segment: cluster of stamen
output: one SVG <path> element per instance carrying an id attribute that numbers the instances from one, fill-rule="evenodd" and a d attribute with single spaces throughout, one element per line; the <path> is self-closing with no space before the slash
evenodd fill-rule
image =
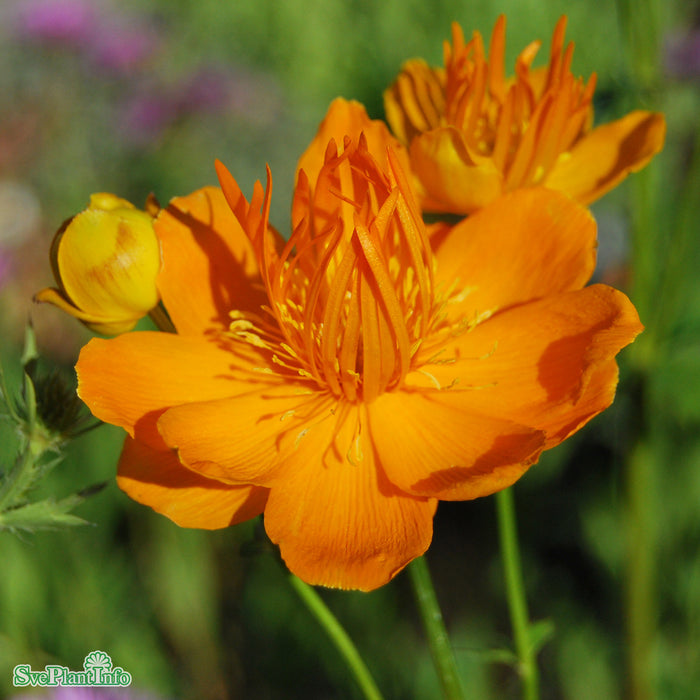
<path id="1" fill-rule="evenodd" d="M 452 44 L 445 42 L 445 121 L 463 132 L 471 153 L 490 158 L 500 172 L 504 173 L 506 189 L 537 184 L 543 180 L 561 155 L 569 151 L 578 138 L 590 128 L 592 117 L 592 98 L 595 86 L 595 74 L 585 85 L 581 78 L 575 79 L 570 70 L 573 51 L 572 42 L 564 50 L 565 17 L 559 21 L 553 35 L 548 68 L 531 70 L 530 66 L 540 46 L 540 42 L 533 42 L 521 52 L 517 60 L 515 77 L 507 80 L 504 75 L 505 19 L 502 15 L 497 22 L 492 35 L 488 61 L 485 55 L 482 39 L 478 31 L 466 45 L 462 31 L 455 23 Z"/>
<path id="2" fill-rule="evenodd" d="M 261 266 L 270 301 L 269 321 L 242 315 L 234 318 L 230 329 L 238 338 L 268 349 L 280 371 L 294 372 L 348 402 L 372 402 L 379 394 L 400 386 L 409 370 L 437 354 L 439 347 L 450 334 L 440 295 L 434 292 L 433 259 L 427 233 L 407 179 L 391 149 L 387 150 L 387 165 L 381 168 L 362 136 L 357 143 L 346 138 L 341 154 L 332 140 L 316 183 L 311 187 L 302 171 L 298 179 L 293 210 L 293 234 L 281 252 L 262 251 Z"/>

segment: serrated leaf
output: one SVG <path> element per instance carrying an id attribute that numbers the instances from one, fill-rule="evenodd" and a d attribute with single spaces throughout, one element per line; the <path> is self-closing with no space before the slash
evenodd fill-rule
<path id="1" fill-rule="evenodd" d="M 0 530 L 21 530 L 30 532 L 42 529 L 54 529 L 89 524 L 87 521 L 69 512 L 85 499 L 79 494 L 74 494 L 58 501 L 51 498 L 10 509 L 0 514 Z"/>
<path id="2" fill-rule="evenodd" d="M 0 476 L 0 510 L 5 511 L 17 507 L 23 506 L 28 499 L 28 495 L 45 476 L 49 472 L 62 461 L 64 456 L 60 455 L 43 462 L 40 457 L 36 459 L 27 446 L 24 452 L 18 455 L 12 468 Z"/>

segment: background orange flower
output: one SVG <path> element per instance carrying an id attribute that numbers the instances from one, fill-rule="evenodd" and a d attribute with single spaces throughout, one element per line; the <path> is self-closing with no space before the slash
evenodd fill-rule
<path id="1" fill-rule="evenodd" d="M 666 122 L 661 114 L 637 110 L 618 120 L 592 130 L 595 74 L 585 83 L 570 72 L 574 43 L 564 44 L 566 17 L 562 17 L 554 30 L 548 66 L 541 68 L 530 68 L 541 43 L 535 40 L 518 55 L 514 77 L 505 78 L 504 65 L 506 19 L 502 14 L 493 29 L 488 59 L 479 31 L 466 43 L 460 26 L 452 24 L 452 44 L 444 43 L 444 68 L 431 68 L 421 59 L 409 61 L 384 95 L 387 119 L 397 137 L 410 148 L 411 163 L 417 178 L 423 208 L 429 211 L 469 214 L 515 188 L 541 185 L 565 192 L 586 205 L 616 186 L 629 173 L 644 167 L 663 146 Z"/>

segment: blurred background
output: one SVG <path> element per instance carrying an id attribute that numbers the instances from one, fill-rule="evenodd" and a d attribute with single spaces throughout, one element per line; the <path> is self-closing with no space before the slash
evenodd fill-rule
<path id="1" fill-rule="evenodd" d="M 24 325 L 31 315 L 45 365 L 64 368 L 67 377 L 89 332 L 54 308 L 32 306 L 32 294 L 53 283 L 48 256 L 52 236 L 63 220 L 85 207 L 91 192 L 110 191 L 141 206 L 152 191 L 162 203 L 215 181 L 214 158 L 222 159 L 248 194 L 269 162 L 274 182 L 272 222 L 287 232 L 295 163 L 336 95 L 361 100 L 373 117 L 383 118 L 382 93 L 407 59 L 417 56 L 442 65 L 442 44 L 453 20 L 488 37 L 499 13 L 508 16 L 507 65 L 512 68 L 517 53 L 535 37 L 544 40 L 538 66 L 548 58 L 550 35 L 560 14 L 569 15 L 567 38 L 575 41 L 574 74 L 597 73 L 596 124 L 638 108 L 664 111 L 669 125 L 665 150 L 652 164 L 594 205 L 601 245 L 597 277 L 628 292 L 648 330 L 621 358 L 622 380 L 615 405 L 535 467 L 514 487 L 531 618 L 550 621 L 555 632 L 540 654 L 543 699 L 697 699 L 700 686 L 700 155 L 698 151 L 700 96 L 700 10 L 690 2 L 455 0 L 264 0 L 245 2 L 208 0 L 4 0 L 0 6 L 0 355 L 11 386 L 18 386 Z M 74 442 L 39 494 L 61 497 L 104 480 L 109 485 L 76 511 L 94 525 L 21 536 L 0 532 L 0 697 L 13 697 L 12 668 L 26 662 L 36 671 L 53 662 L 78 671 L 90 650 L 104 650 L 133 677 L 133 689 L 166 699 L 359 698 L 349 673 L 290 587 L 274 556 L 256 548 L 256 522 L 214 533 L 184 530 L 125 497 L 113 482 L 122 433 L 106 425 Z M 440 506 L 428 558 L 469 697 L 485 700 L 520 697 L 519 679 L 500 651 L 512 645 L 498 548 L 495 503 L 490 499 Z M 386 698 L 433 699 L 440 694 L 405 573 L 372 594 L 320 591 L 356 642 Z M 10 466 L 17 445 L 10 426 L 0 423 L 0 466 Z"/>

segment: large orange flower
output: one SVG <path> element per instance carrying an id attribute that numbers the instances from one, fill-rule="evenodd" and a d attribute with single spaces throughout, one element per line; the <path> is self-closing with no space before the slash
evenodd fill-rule
<path id="1" fill-rule="evenodd" d="M 617 380 L 616 353 L 642 330 L 635 309 L 622 293 L 602 285 L 581 289 L 594 268 L 595 225 L 587 211 L 563 195 L 542 189 L 519 191 L 454 227 L 434 254 L 407 178 L 387 130 L 368 124 L 375 147 L 349 123 L 367 124 L 359 104 L 336 102 L 311 152 L 325 142 L 325 156 L 311 181 L 301 168 L 292 206 L 292 235 L 287 243 L 267 224 L 271 189 L 256 185 L 250 204 L 229 172 L 219 166 L 221 189 L 209 187 L 173 201 L 154 222 L 163 250 L 158 289 L 178 333 L 134 332 L 110 340 L 94 339 L 83 349 L 77 366 L 80 395 L 97 417 L 125 428 L 129 433 L 119 465 L 119 484 L 129 495 L 186 527 L 220 528 L 264 512 L 265 528 L 292 572 L 311 584 L 368 590 L 384 584 L 429 546 L 437 501 L 471 499 L 508 487 L 548 448 L 556 445 L 611 403 Z M 328 139 L 328 134 L 351 133 L 346 139 Z"/>
<path id="2" fill-rule="evenodd" d="M 478 31 L 467 44 L 460 26 L 452 24 L 452 45 L 445 41 L 444 68 L 431 68 L 421 59 L 407 62 L 394 84 L 385 93 L 386 117 L 398 139 L 410 147 L 411 163 L 416 174 L 424 208 L 429 211 L 469 214 L 515 188 L 541 185 L 565 192 L 587 205 L 617 185 L 629 173 L 640 169 L 662 148 L 665 136 L 665 120 L 660 114 L 637 110 L 620 119 L 592 130 L 595 74 L 585 83 L 570 72 L 574 44 L 564 45 L 566 18 L 561 18 L 554 31 L 548 67 L 530 68 L 541 43 L 537 41 L 526 47 L 517 58 L 514 78 L 504 77 L 505 17 L 500 16 L 493 31 L 488 60 Z"/>

